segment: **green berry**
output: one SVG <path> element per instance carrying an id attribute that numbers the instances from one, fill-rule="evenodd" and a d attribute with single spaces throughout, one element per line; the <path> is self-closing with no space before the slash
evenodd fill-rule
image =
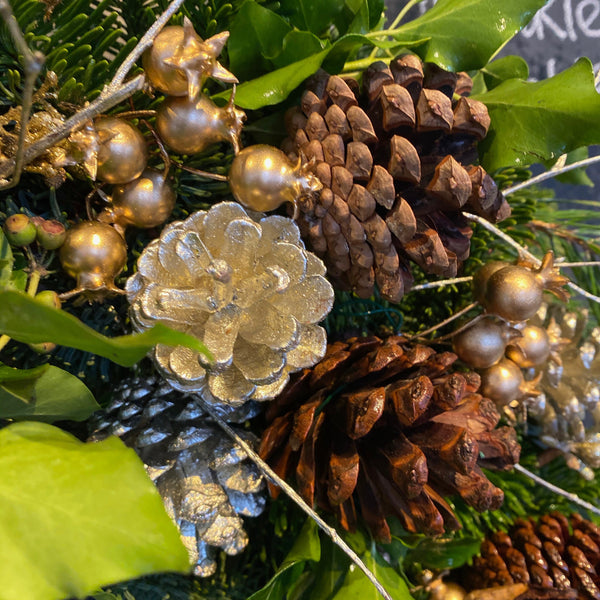
<path id="1" fill-rule="evenodd" d="M 29 344 L 30 348 L 39 354 L 47 354 L 51 352 L 56 348 L 56 344 L 52 342 L 43 342 L 41 343 Z"/>
<path id="2" fill-rule="evenodd" d="M 8 217 L 5 222 L 3 228 L 4 232 L 9 243 L 14 246 L 27 246 L 35 240 L 36 236 L 36 227 L 28 216 L 22 213 L 18 213 Z"/>
<path id="3" fill-rule="evenodd" d="M 51 290 L 43 290 L 35 295 L 34 299 L 38 302 L 42 303 L 45 306 L 52 308 L 60 309 L 62 304 L 59 295 L 55 291 Z"/>
<path id="4" fill-rule="evenodd" d="M 56 220 L 42 220 L 36 225 L 37 232 L 36 237 L 39 244 L 46 250 L 54 250 L 59 248 L 63 243 L 66 237 L 66 230 L 63 224 Z"/>

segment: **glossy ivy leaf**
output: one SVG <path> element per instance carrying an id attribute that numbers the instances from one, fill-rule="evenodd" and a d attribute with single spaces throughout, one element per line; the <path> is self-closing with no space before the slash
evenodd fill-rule
<path id="1" fill-rule="evenodd" d="M 414 548 L 409 550 L 406 555 L 405 559 L 409 564 L 418 563 L 426 568 L 438 570 L 442 570 L 456 568 L 461 566 L 468 562 L 475 554 L 479 553 L 481 542 L 481 537 L 465 537 L 454 539 L 433 539 L 427 536 Z"/>
<path id="2" fill-rule="evenodd" d="M 1 228 L 0 229 L 0 289 L 9 287 L 13 268 L 14 260 L 11 248 Z"/>
<path id="3" fill-rule="evenodd" d="M 505 166 L 521 166 L 553 159 L 580 147 L 600 143 L 600 95 L 595 91 L 593 67 L 590 61 L 584 58 L 577 61 L 573 66 L 549 79 L 537 82 L 527 82 L 515 79 L 506 81 L 490 91 L 473 97 L 486 104 L 491 118 L 491 127 L 487 136 L 478 146 L 482 165 L 490 172 Z"/>
<path id="4" fill-rule="evenodd" d="M 457 71 L 478 69 L 486 65 L 492 56 L 521 29 L 525 26 L 538 10 L 546 4 L 547 0 L 471 0 L 439 0 L 436 4 L 420 17 L 399 27 L 394 37 L 399 41 L 406 42 L 428 38 L 427 42 L 415 50 L 424 61 L 433 62 L 448 70 Z"/>
<path id="5" fill-rule="evenodd" d="M 290 587 L 302 573 L 304 566 L 307 561 L 319 562 L 321 554 L 321 548 L 317 524 L 309 517 L 304 525 L 292 548 L 275 574 L 265 586 L 250 596 L 249 600 L 279 600 L 285 597 Z"/>
<path id="6" fill-rule="evenodd" d="M 73 597 L 83 597 L 104 585 L 158 571 L 188 571 L 188 554 L 180 541 L 178 531 L 165 512 L 161 499 L 138 457 L 117 438 L 110 438 L 103 442 L 86 444 L 57 428 L 43 423 L 25 422 L 11 425 L 0 431 L 0 574 L 2 600 L 60 600 Z"/>
<path id="7" fill-rule="evenodd" d="M 247 109 L 258 109 L 262 107 L 280 103 L 297 87 L 308 77 L 317 71 L 330 49 L 326 49 L 318 53 L 252 80 L 243 83 L 237 87 L 235 101 L 238 106 Z M 225 96 L 229 94 L 221 94 Z"/>
<path id="8" fill-rule="evenodd" d="M 393 600 L 413 600 L 408 587 L 401 575 L 380 556 L 373 548 L 371 551 L 366 551 L 361 555 L 361 559 L 387 591 Z M 378 591 L 364 574 L 356 565 L 351 564 L 343 583 L 332 600 L 379 600 L 380 596 Z"/>
<path id="9" fill-rule="evenodd" d="M 122 366 L 131 366 L 143 358 L 157 343 L 186 346 L 211 358 L 208 351 L 202 342 L 190 335 L 173 330 L 159 323 L 145 333 L 110 338 L 102 335 L 84 324 L 75 317 L 63 311 L 45 306 L 24 293 L 7 290 L 0 290 L 0 334 L 6 334 L 18 341 L 29 343 L 52 342 L 103 356 Z"/>
<path id="10" fill-rule="evenodd" d="M 529 75 L 529 68 L 527 63 L 522 57 L 514 55 L 509 55 L 490 62 L 484 67 L 480 71 L 484 79 L 486 87 L 489 91 L 508 79 L 521 79 L 526 80 Z"/>
<path id="11" fill-rule="evenodd" d="M 33 369 L 22 370 L 0 365 L 0 418 L 18 420 L 33 420 L 51 423 L 60 420 L 82 421 L 86 419 L 94 412 L 100 408 L 91 392 L 80 379 L 55 366 L 46 365 Z"/>
<path id="12" fill-rule="evenodd" d="M 232 23 L 228 41 L 229 69 L 242 81 L 254 78 L 266 72 L 272 68 L 272 59 L 278 56 L 282 51 L 284 38 L 293 29 L 283 18 L 274 12 L 263 7 L 253 0 L 249 0 L 243 4 Z M 297 61 L 307 55 L 296 58 Z"/>
<path id="13" fill-rule="evenodd" d="M 326 36 L 333 24 L 339 36 L 351 31 L 365 33 L 375 27 L 380 20 L 383 9 L 383 0 L 280 0 L 280 14 L 286 16 L 294 26 L 301 30 L 307 30 L 318 36 Z M 359 14 L 359 22 L 355 19 Z"/>
<path id="14" fill-rule="evenodd" d="M 575 185 L 583 185 L 593 187 L 594 183 L 587 174 L 585 167 L 569 171 L 554 178 L 561 183 Z M 564 166 L 583 160 L 589 157 L 588 147 L 576 148 L 571 152 L 567 153 Z M 555 165 L 556 161 L 545 161 L 544 166 L 549 169 Z"/>

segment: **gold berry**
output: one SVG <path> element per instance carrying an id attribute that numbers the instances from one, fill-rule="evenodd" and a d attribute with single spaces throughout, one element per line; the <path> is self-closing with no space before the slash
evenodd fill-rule
<path id="1" fill-rule="evenodd" d="M 496 271 L 489 277 L 482 302 L 487 312 L 498 316 L 512 322 L 524 321 L 534 316 L 542 304 L 543 296 L 543 284 L 529 268 L 515 265 L 510 265 Z"/>
<path id="2" fill-rule="evenodd" d="M 125 120 L 113 117 L 107 117 L 96 120 L 95 126 L 98 135 L 99 145 L 97 155 L 97 179 L 114 184 L 121 184 L 131 181 L 140 175 L 146 166 L 147 156 L 147 150 L 144 138 L 139 130 Z"/>
<path id="3" fill-rule="evenodd" d="M 84 221 L 68 230 L 66 239 L 60 250 L 60 258 L 63 268 L 69 275 L 77 280 L 77 288 L 90 291 L 106 289 L 115 290 L 114 279 L 124 268 L 127 258 L 127 248 L 123 237 L 111 226 L 107 224 L 93 221 Z"/>
<path id="4" fill-rule="evenodd" d="M 467 329 L 454 336 L 453 341 L 454 352 L 467 364 L 478 369 L 489 367 L 498 361 L 504 354 L 507 343 L 516 336 L 520 335 L 518 331 L 503 322 L 490 317 L 485 317 L 477 322 Z"/>
<path id="5" fill-rule="evenodd" d="M 185 96 L 188 91 L 188 80 L 184 71 L 169 63 L 171 62 L 178 49 L 182 47 L 184 36 L 184 29 L 180 26 L 166 26 L 156 37 L 151 47 L 143 54 L 143 66 L 146 74 L 152 85 L 164 93 L 171 96 Z"/>
<path id="6" fill-rule="evenodd" d="M 218 142 L 229 141 L 237 153 L 239 146 L 238 140 L 246 113 L 234 107 L 231 101 L 224 107 L 218 107 L 206 96 L 201 95 L 194 101 L 186 97 L 175 97 L 167 98 L 161 105 L 157 112 L 156 121 L 157 130 L 161 138 L 170 149 L 181 154 L 194 154 L 202 151 L 209 146 Z"/>
<path id="7" fill-rule="evenodd" d="M 472 287 L 474 299 L 479 302 L 483 302 L 488 281 L 493 274 L 500 269 L 510 265 L 510 263 L 503 261 L 489 261 L 477 270 L 473 276 Z"/>
<path id="8" fill-rule="evenodd" d="M 506 406 L 511 402 L 521 396 L 524 378 L 520 368 L 512 361 L 506 358 L 502 358 L 499 362 L 481 372 L 481 379 L 482 383 L 479 391 L 484 396 L 493 400 L 498 407 Z"/>
<path id="9" fill-rule="evenodd" d="M 124 228 L 129 225 L 141 228 L 150 228 L 158 226 L 164 223 L 170 215 L 175 205 L 176 196 L 173 188 L 161 172 L 151 169 L 146 169 L 140 177 L 124 185 L 115 186 L 112 195 L 111 221 Z"/>
<path id="10" fill-rule="evenodd" d="M 294 202 L 302 195 L 320 190 L 322 185 L 318 179 L 308 171 L 308 167 L 300 162 L 294 163 L 280 149 L 267 145 L 254 145 L 243 149 L 235 157 L 232 163 L 229 175 L 229 182 L 231 190 L 236 200 L 249 209 L 259 211 L 270 211 L 274 210 L 286 202 Z"/>
<path id="11" fill-rule="evenodd" d="M 521 368 L 529 368 L 541 365 L 548 359 L 551 351 L 551 346 L 548 334 L 546 330 L 540 327 L 532 325 L 526 325 L 522 331 L 522 337 L 512 342 L 508 345 L 506 355 Z"/>

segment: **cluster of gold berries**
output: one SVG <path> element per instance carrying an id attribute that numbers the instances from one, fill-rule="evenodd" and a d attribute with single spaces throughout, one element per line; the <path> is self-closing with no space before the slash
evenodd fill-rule
<path id="1" fill-rule="evenodd" d="M 568 281 L 553 264 L 553 256 L 551 252 L 545 255 L 540 267 L 536 269 L 528 263 L 520 262 L 515 265 L 501 261 L 492 261 L 483 266 L 475 275 L 473 281 L 474 297 L 485 310 L 485 314 L 475 319 L 473 323 L 453 336 L 454 352 L 468 365 L 480 370 L 482 381 L 481 393 L 490 398 L 501 408 L 524 398 L 540 395 L 536 388 L 537 380 L 525 381 L 522 369 L 537 367 L 545 363 L 552 349 L 546 329 L 527 323 L 542 306 L 544 290 L 548 291 L 565 301 L 568 296 L 563 287 Z"/>

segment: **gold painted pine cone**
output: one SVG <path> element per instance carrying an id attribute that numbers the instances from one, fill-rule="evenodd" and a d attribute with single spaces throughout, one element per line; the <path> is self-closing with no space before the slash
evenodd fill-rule
<path id="1" fill-rule="evenodd" d="M 91 421 L 91 440 L 97 441 L 112 435 L 118 436 L 139 455 L 162 497 L 166 509 L 179 529 L 182 540 L 188 551 L 196 575 L 205 577 L 214 574 L 218 548 L 233 556 L 244 550 L 248 542 L 242 517 L 257 517 L 265 507 L 264 481 L 259 471 L 242 450 L 204 413 L 192 395 L 178 392 L 156 376 L 142 379 L 138 378 L 124 379 L 113 392 L 111 403 Z M 242 422 L 258 413 L 257 404 L 249 402 L 238 408 L 220 407 L 221 416 L 231 422 Z M 238 433 L 248 442 L 255 443 L 255 436 L 239 429 Z"/>
<path id="2" fill-rule="evenodd" d="M 600 600 L 600 581 L 597 571 L 600 566 L 600 527 L 574 513 L 569 519 L 556 511 L 537 519 L 517 519 L 509 532 L 497 531 L 482 542 L 479 556 L 474 559 L 473 566 L 463 569 L 463 585 L 470 589 L 477 589 L 521 583 L 526 584 L 532 592 L 537 590 L 540 595 L 528 595 L 527 598 L 559 598 L 563 600 Z M 557 595 L 543 595 L 545 591 L 554 591 Z"/>
<path id="3" fill-rule="evenodd" d="M 330 279 L 341 289 L 351 289 L 362 297 L 370 297 L 376 285 L 385 299 L 399 301 L 412 282 L 409 264 L 414 261 L 427 272 L 448 277 L 456 275 L 458 265 L 469 255 L 471 228 L 461 212 L 462 208 L 496 222 L 510 215 L 510 208 L 492 179 L 482 167 L 472 165 L 477 158 L 475 144 L 485 136 L 490 123 L 486 105 L 466 97 L 473 85 L 467 75 L 446 72 L 431 64 L 423 64 L 414 55 L 404 55 L 395 59 L 388 68 L 383 62 L 374 63 L 364 72 L 362 94 L 354 80 L 345 80 L 321 71 L 310 79 L 299 107 L 292 108 L 286 116 L 288 136 L 283 145 L 284 151 L 315 161 L 314 171 L 325 187 L 319 194 L 299 199 L 298 223 L 309 246 L 325 261 Z M 454 93 L 463 95 L 456 101 Z"/>
<path id="4" fill-rule="evenodd" d="M 308 503 L 335 513 L 346 530 L 353 530 L 359 514 L 377 539 L 390 542 L 390 531 L 386 517 L 397 516 L 407 531 L 434 534 L 459 526 L 445 495 L 458 494 L 469 504 L 481 511 L 500 507 L 504 494 L 486 478 L 480 467 L 509 468 L 518 461 L 520 449 L 513 429 L 507 426 L 495 429 L 500 417 L 492 402 L 478 394 L 479 378 L 475 373 L 458 374 L 449 370 L 457 356 L 449 352 L 437 353 L 430 347 L 409 343 L 405 338 L 393 336 L 383 340 L 376 337 L 356 338 L 330 345 L 324 359 L 314 367 L 297 374 L 278 398 L 267 409 L 268 426 L 261 439 L 260 454 L 284 478 L 295 472 L 296 488 Z M 278 493 L 277 488 L 270 487 L 273 495 Z"/>

